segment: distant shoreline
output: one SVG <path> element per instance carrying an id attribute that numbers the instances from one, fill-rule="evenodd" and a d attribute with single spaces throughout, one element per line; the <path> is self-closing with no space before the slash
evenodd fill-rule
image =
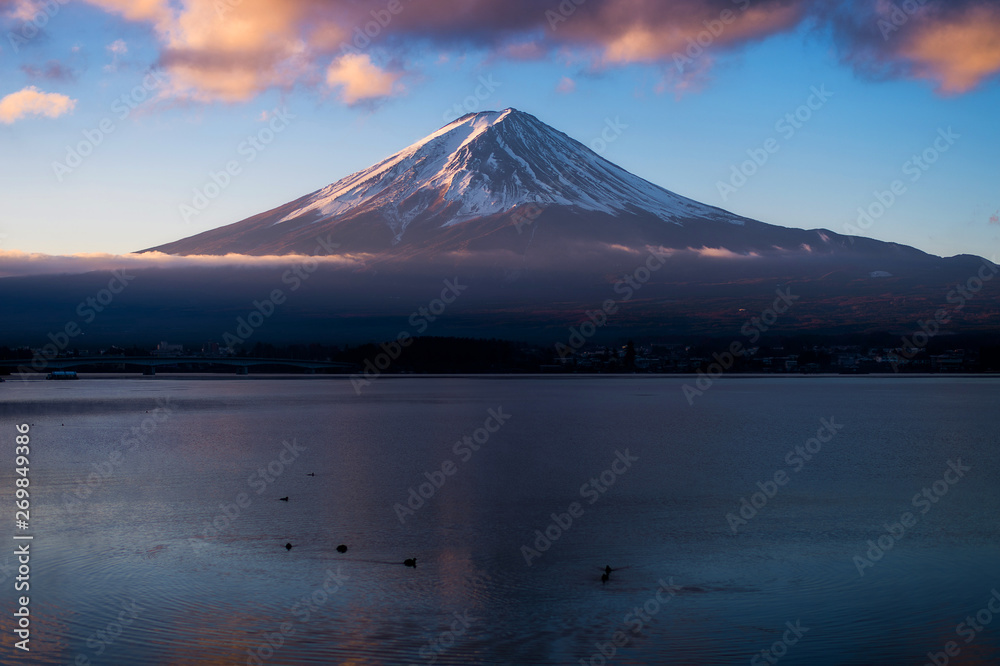
<path id="1" fill-rule="evenodd" d="M 381 374 L 377 381 L 390 380 L 435 379 L 594 379 L 632 379 L 643 380 L 676 378 L 681 379 L 697 379 L 700 375 L 696 373 L 448 373 L 404 374 Z M 319 374 L 265 373 L 242 375 L 231 373 L 192 373 L 160 373 L 155 376 L 146 376 L 136 373 L 79 373 L 80 380 L 93 380 L 130 379 L 146 381 L 195 379 L 200 380 L 231 380 L 235 381 L 258 380 L 331 380 L 350 381 L 351 374 Z M 894 378 L 909 379 L 981 377 L 986 378 L 1000 378 L 1000 372 L 934 373 L 750 373 L 734 372 L 725 374 L 715 379 L 791 379 L 795 380 L 814 379 Z M 37 373 L 24 380 L 11 374 L 5 383 L 45 381 L 46 373 Z"/>

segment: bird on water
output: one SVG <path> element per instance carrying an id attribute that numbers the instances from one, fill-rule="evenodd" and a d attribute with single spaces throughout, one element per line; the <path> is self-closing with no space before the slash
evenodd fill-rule
<path id="1" fill-rule="evenodd" d="M 340 553 L 346 553 L 348 549 L 346 545 L 342 544 L 337 546 L 336 550 Z"/>
<path id="2" fill-rule="evenodd" d="M 288 550 L 291 550 L 293 546 L 292 545 L 291 543 L 286 543 L 285 547 L 287 551 Z"/>
<path id="3" fill-rule="evenodd" d="M 416 562 L 417 558 L 409 558 L 405 560 L 404 561 L 404 565 L 408 567 L 411 567 L 416 568 Z"/>

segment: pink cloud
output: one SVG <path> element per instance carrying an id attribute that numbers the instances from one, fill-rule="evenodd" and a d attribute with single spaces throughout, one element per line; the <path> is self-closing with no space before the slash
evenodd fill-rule
<path id="1" fill-rule="evenodd" d="M 31 21 L 41 10 L 40 4 L 31 0 L 13 0 L 5 4 L 9 7 L 7 14 L 10 18 L 24 22 Z"/>
<path id="2" fill-rule="evenodd" d="M 915 77 L 931 80 L 936 83 L 938 91 L 944 94 L 959 94 L 971 91 L 1000 70 L 1000 8 L 982 5 L 971 7 L 964 13 L 939 22 L 927 22 L 914 28 L 912 37 L 899 49 L 899 56 L 909 62 Z"/>
<path id="3" fill-rule="evenodd" d="M 556 87 L 556 91 L 563 94 L 570 94 L 576 90 L 576 82 L 570 78 L 565 76 L 561 78 Z"/>
<path id="4" fill-rule="evenodd" d="M 289 87 L 307 72 L 312 61 L 305 33 L 308 26 L 320 43 L 332 39 L 328 24 L 307 22 L 308 2 L 297 0 L 276 3 L 265 0 L 190 0 L 180 5 L 172 5 L 166 0 L 86 0 L 87 2 L 131 21 L 151 23 L 162 46 L 161 63 L 168 72 L 170 81 L 163 95 L 206 102 L 243 102 L 272 87 Z"/>
<path id="5" fill-rule="evenodd" d="M 76 76 L 71 68 L 56 60 L 49 60 L 41 66 L 26 64 L 20 67 L 21 71 L 32 79 L 36 79 L 65 82 L 75 80 Z"/>
<path id="6" fill-rule="evenodd" d="M 0 123 L 11 124 L 28 116 L 43 116 L 51 118 L 55 118 L 70 112 L 75 108 L 76 100 L 72 99 L 65 95 L 57 93 L 48 93 L 41 91 L 34 86 L 29 86 L 19 91 L 7 95 L 0 100 Z"/>
<path id="7" fill-rule="evenodd" d="M 157 23 L 164 23 L 168 20 L 170 13 L 169 2 L 165 0 L 84 0 L 87 2 L 111 13 L 116 13 L 131 21 L 147 21 Z"/>
<path id="8" fill-rule="evenodd" d="M 600 51 L 600 59 L 607 64 L 656 63 L 673 63 L 676 56 L 697 60 L 706 53 L 711 53 L 783 32 L 799 24 L 805 15 L 806 3 L 765 1 L 746 4 L 746 9 L 740 9 L 735 2 L 720 6 L 713 2 L 684 0 L 677 2 L 653 4 L 642 0 L 614 0 L 600 5 L 599 11 L 585 21 L 567 26 L 567 31 L 595 44 Z"/>
<path id="9" fill-rule="evenodd" d="M 965 94 L 995 77 L 1000 68 L 1000 0 L 930 0 L 917 6 L 880 0 L 856 0 L 836 9 L 826 8 L 819 14 L 821 19 L 832 24 L 842 59 L 861 72 L 879 78 L 897 78 L 930 81 L 941 95 Z"/>
<path id="10" fill-rule="evenodd" d="M 77 274 L 95 271 L 209 266 L 274 267 L 288 266 L 297 262 L 314 261 L 331 266 L 363 266 L 372 256 L 363 254 L 352 254 L 321 256 L 288 255 L 274 256 L 253 256 L 233 254 L 221 256 L 215 255 L 193 255 L 183 256 L 169 255 L 155 252 L 118 255 L 106 253 L 84 253 L 69 255 L 51 255 L 11 250 L 0 250 L 0 277 L 38 275 Z"/>
<path id="11" fill-rule="evenodd" d="M 329 85 L 340 89 L 340 99 L 347 104 L 351 105 L 388 96 L 400 91 L 398 84 L 399 74 L 382 70 L 372 63 L 370 56 L 366 54 L 349 54 L 336 59 L 329 67 L 326 74 L 326 80 Z"/>
<path id="12" fill-rule="evenodd" d="M 759 258 L 760 254 L 754 253 L 742 254 L 734 252 L 726 248 L 711 248 L 707 247 L 695 248 L 688 247 L 687 251 L 694 253 L 701 257 L 719 259 L 752 259 Z"/>

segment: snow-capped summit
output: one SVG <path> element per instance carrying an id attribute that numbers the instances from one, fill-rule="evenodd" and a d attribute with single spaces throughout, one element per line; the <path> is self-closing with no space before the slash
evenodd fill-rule
<path id="1" fill-rule="evenodd" d="M 550 242 L 596 240 L 600 243 L 662 244 L 668 240 L 698 244 L 698 235 L 727 236 L 749 222 L 744 218 L 681 196 L 634 175 L 529 114 L 512 108 L 467 114 L 374 165 L 291 202 L 242 221 L 151 249 L 173 254 L 281 254 L 316 251 L 316 237 L 333 238 L 342 252 L 358 251 L 412 256 L 416 253 L 501 249 L 523 252 L 526 248 L 519 219 L 529 210 L 532 221 L 545 221 Z M 541 244 L 536 223 L 530 235 L 536 247 Z"/>
<path id="2" fill-rule="evenodd" d="M 429 259 L 482 253 L 507 255 L 506 263 L 550 265 L 573 256 L 597 257 L 658 247 L 715 257 L 816 256 L 842 252 L 880 255 L 917 252 L 909 248 L 817 230 L 808 231 L 766 224 L 688 199 L 634 175 L 530 114 L 510 108 L 465 115 L 374 165 L 288 203 L 238 222 L 151 249 L 172 254 L 232 254 L 266 255 L 332 253 L 360 253 L 389 260 Z"/>
<path id="3" fill-rule="evenodd" d="M 505 213 L 525 204 L 566 206 L 612 214 L 641 210 L 673 222 L 691 218 L 718 218 L 722 211 L 679 196 L 639 178 L 603 158 L 579 142 L 539 121 L 531 115 L 511 108 L 466 115 L 369 168 L 346 177 L 305 198 L 274 224 L 281 224 L 308 216 L 311 223 L 331 220 L 362 207 L 379 209 L 400 241 L 410 221 L 427 212 L 439 214 L 440 226 L 449 226 L 474 218 Z"/>

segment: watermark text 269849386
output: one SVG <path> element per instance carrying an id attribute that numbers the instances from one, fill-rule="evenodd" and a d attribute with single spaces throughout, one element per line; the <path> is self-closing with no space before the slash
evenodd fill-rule
<path id="1" fill-rule="evenodd" d="M 15 502 L 17 509 L 15 516 L 15 522 L 18 530 L 27 530 L 29 526 L 30 514 L 30 501 L 28 487 L 30 483 L 29 478 L 29 459 L 30 449 L 29 445 L 30 439 L 28 432 L 31 427 L 27 424 L 20 424 L 16 426 L 18 434 L 15 439 L 16 446 L 15 451 L 16 479 Z"/>
<path id="2" fill-rule="evenodd" d="M 19 531 L 29 530 L 30 510 L 29 484 L 30 426 L 25 423 L 16 426 L 17 434 L 15 438 L 15 507 L 15 523 Z M 14 551 L 18 559 L 18 575 L 15 580 L 14 589 L 19 592 L 27 592 L 30 588 L 30 540 L 34 537 L 24 534 L 14 534 L 14 540 L 26 542 L 17 544 Z M 25 595 L 18 598 L 14 615 L 16 622 L 13 633 L 22 640 L 15 642 L 15 647 L 29 652 L 30 626 L 29 596 Z"/>

